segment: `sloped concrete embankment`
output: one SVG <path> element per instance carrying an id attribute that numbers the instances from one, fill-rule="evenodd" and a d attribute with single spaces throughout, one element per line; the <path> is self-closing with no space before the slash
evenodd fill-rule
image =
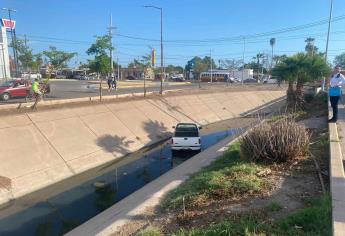
<path id="1" fill-rule="evenodd" d="M 105 163 L 122 157 L 129 153 L 170 136 L 172 131 L 172 126 L 179 122 L 196 122 L 203 125 L 232 118 L 284 96 L 284 91 L 252 91 L 250 92 L 227 92 L 193 95 L 174 96 L 117 103 L 100 104 L 91 106 L 66 108 L 25 114 L 13 116 L 5 116 L 0 118 L 0 135 L 1 139 L 0 160 L 0 205 L 36 190 Z"/>

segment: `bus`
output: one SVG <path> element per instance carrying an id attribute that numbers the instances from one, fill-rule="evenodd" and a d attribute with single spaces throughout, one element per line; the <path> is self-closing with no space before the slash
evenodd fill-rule
<path id="1" fill-rule="evenodd" d="M 225 80 L 231 80 L 232 77 L 230 72 L 228 71 L 211 71 L 213 72 L 207 71 L 209 72 L 202 72 L 200 75 L 200 80 L 203 82 L 211 82 L 211 74 L 212 76 L 212 82 L 231 82 Z"/>

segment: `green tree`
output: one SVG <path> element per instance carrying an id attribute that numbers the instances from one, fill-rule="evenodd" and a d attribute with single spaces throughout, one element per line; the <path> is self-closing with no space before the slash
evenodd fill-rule
<path id="1" fill-rule="evenodd" d="M 305 51 L 309 54 L 307 55 L 314 55 L 318 53 L 318 48 L 314 45 L 315 43 L 315 39 L 310 37 L 309 37 L 304 41 L 307 43 L 305 47 Z"/>
<path id="2" fill-rule="evenodd" d="M 198 77 L 199 76 L 201 72 L 211 69 L 211 63 L 213 69 L 216 69 L 217 67 L 213 59 L 211 61 L 211 57 L 207 56 L 206 55 L 203 59 L 197 56 L 195 56 L 195 57 L 188 61 L 185 67 L 185 71 L 191 72 L 192 70 L 194 74 L 194 76 Z"/>
<path id="3" fill-rule="evenodd" d="M 331 69 L 322 56 L 318 55 L 311 56 L 307 54 L 303 53 L 299 53 L 293 56 L 288 57 L 278 64 L 273 68 L 273 75 L 279 76 L 281 80 L 288 81 L 289 84 L 287 92 L 287 104 L 289 108 L 298 109 L 304 109 L 304 98 L 303 94 L 304 84 L 308 82 L 312 82 L 321 79 L 323 75 L 329 74 Z M 293 90 L 293 83 L 296 82 L 296 88 L 297 89 Z"/>
<path id="4" fill-rule="evenodd" d="M 280 63 L 288 57 L 284 54 L 285 55 L 274 55 L 273 57 L 274 65 L 276 65 Z"/>
<path id="5" fill-rule="evenodd" d="M 341 67 L 345 68 L 345 53 L 343 53 L 341 54 L 336 56 L 334 60 L 334 64 L 336 65 L 340 65 Z"/>
<path id="6" fill-rule="evenodd" d="M 95 59 L 89 60 L 89 67 L 92 72 L 96 72 L 98 77 L 100 76 L 100 85 L 99 89 L 100 93 L 100 100 L 102 100 L 102 77 L 107 75 L 107 74 L 111 73 L 110 57 L 108 56 L 107 52 L 113 48 L 111 44 L 111 38 L 109 35 L 101 36 L 96 37 L 96 41 L 91 45 L 87 52 L 88 55 L 93 55 Z"/>
<path id="7" fill-rule="evenodd" d="M 220 66 L 221 68 L 231 70 L 238 69 L 242 63 L 242 60 L 230 59 L 221 59 L 220 62 Z"/>
<path id="8" fill-rule="evenodd" d="M 47 58 L 49 63 L 53 66 L 54 69 L 60 69 L 66 67 L 67 67 L 67 63 L 75 56 L 78 54 L 74 52 L 71 53 L 57 50 L 57 48 L 53 46 L 50 46 L 48 51 L 43 51 L 43 55 Z"/>
<path id="9" fill-rule="evenodd" d="M 212 57 L 209 56 L 205 56 L 202 60 L 202 62 L 206 65 L 208 70 L 210 70 L 212 68 L 212 69 L 216 69 L 217 67 L 217 66 L 214 60 L 210 58 Z M 212 63 L 212 67 L 211 66 Z"/>
<path id="10" fill-rule="evenodd" d="M 100 75 L 105 76 L 111 72 L 110 58 L 107 53 L 109 50 L 113 49 L 112 45 L 111 44 L 111 39 L 109 35 L 104 35 L 106 36 L 101 36 L 97 37 L 95 42 L 94 42 L 87 51 L 88 56 L 89 55 L 93 55 L 95 59 L 89 60 L 89 67 L 92 72 L 95 72 Z"/>
<path id="11" fill-rule="evenodd" d="M 183 73 L 183 69 L 184 71 L 183 67 L 180 66 L 168 65 L 165 70 L 166 70 L 167 73 Z"/>
<path id="12" fill-rule="evenodd" d="M 270 68 L 272 68 L 273 64 L 273 54 L 274 48 L 276 41 L 276 39 L 275 38 L 271 38 L 270 41 L 270 45 L 272 50 L 271 55 L 271 63 Z"/>
<path id="13" fill-rule="evenodd" d="M 26 41 L 18 39 L 16 41 L 16 47 L 18 55 L 18 59 L 22 67 L 26 71 L 35 71 L 39 72 L 39 67 L 43 64 L 42 55 L 40 54 L 34 54 L 33 51 L 27 44 L 28 41 L 24 42 Z"/>

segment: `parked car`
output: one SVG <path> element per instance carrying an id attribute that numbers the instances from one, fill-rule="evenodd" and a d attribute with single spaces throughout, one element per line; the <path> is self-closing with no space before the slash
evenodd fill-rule
<path id="1" fill-rule="evenodd" d="M 24 79 L 37 79 L 35 78 L 41 79 L 42 77 L 43 76 L 39 73 L 32 73 L 24 72 L 21 74 L 21 78 Z"/>
<path id="2" fill-rule="evenodd" d="M 276 77 L 267 77 L 263 79 L 263 83 L 272 84 L 278 83 L 278 78 Z"/>
<path id="3" fill-rule="evenodd" d="M 90 80 L 90 77 L 86 75 L 82 75 L 80 78 L 80 80 Z"/>
<path id="4" fill-rule="evenodd" d="M 128 80 L 137 80 L 137 78 L 131 75 L 130 75 L 125 78 Z"/>
<path id="5" fill-rule="evenodd" d="M 232 83 L 236 82 L 235 78 L 231 77 L 229 77 L 226 82 L 228 83 Z"/>
<path id="6" fill-rule="evenodd" d="M 23 79 L 19 80 L 11 80 L 7 81 L 2 84 L 0 84 L 0 97 L 3 101 L 7 101 L 13 98 L 15 98 L 26 97 L 30 95 L 32 80 L 26 80 Z M 46 94 L 50 93 L 50 84 L 44 81 L 40 81 L 40 87 L 44 94 Z"/>
<path id="7" fill-rule="evenodd" d="M 201 140 L 199 130 L 202 128 L 197 125 L 198 124 L 192 123 L 178 123 L 175 128 L 175 130 L 171 143 L 171 148 L 173 153 L 180 150 L 187 150 L 200 151 L 201 149 Z"/>
<path id="8" fill-rule="evenodd" d="M 171 75 L 170 79 L 173 81 L 180 82 L 184 82 L 185 80 L 183 74 L 175 74 Z"/>
<path id="9" fill-rule="evenodd" d="M 65 79 L 68 77 L 65 75 L 58 74 L 57 76 L 56 74 L 56 79 Z"/>
<path id="10" fill-rule="evenodd" d="M 243 82 L 244 83 L 258 83 L 256 79 L 252 78 L 246 78 L 248 79 L 244 79 Z"/>

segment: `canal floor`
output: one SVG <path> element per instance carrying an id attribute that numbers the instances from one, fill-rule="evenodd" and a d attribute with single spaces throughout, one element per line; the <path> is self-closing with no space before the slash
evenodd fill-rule
<path id="1" fill-rule="evenodd" d="M 43 236 L 47 235 L 51 236 L 64 234 L 103 211 L 114 204 L 181 163 L 195 154 L 195 152 L 181 152 L 173 157 L 168 141 L 143 154 L 138 158 L 134 158 L 134 160 L 123 165 L 112 168 L 107 172 L 81 183 L 69 189 L 51 197 L 43 201 L 38 202 L 27 208 L 19 211 L 0 220 L 0 235 L 24 235 L 28 236 L 33 235 Z M 220 131 L 201 136 L 202 149 L 205 149 L 215 144 L 226 137 L 233 135 L 237 133 L 235 129 Z M 126 158 L 130 159 L 130 155 Z"/>

